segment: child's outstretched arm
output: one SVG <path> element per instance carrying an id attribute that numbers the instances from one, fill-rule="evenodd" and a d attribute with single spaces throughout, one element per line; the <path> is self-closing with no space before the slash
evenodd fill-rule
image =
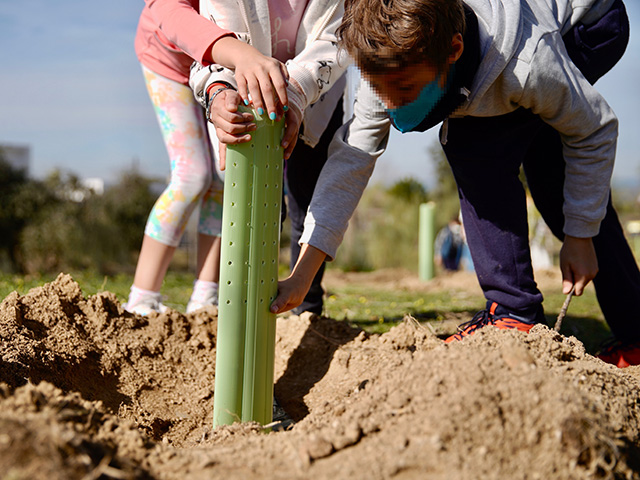
<path id="1" fill-rule="evenodd" d="M 212 64 L 211 51 L 212 45 L 220 39 L 228 37 L 235 39 L 234 33 L 221 27 L 200 15 L 189 0 L 144 0 L 155 26 L 159 27 L 166 39 L 191 58 L 204 65 Z"/>
<path id="2" fill-rule="evenodd" d="M 320 250 L 308 244 L 303 244 L 301 250 L 298 260 L 291 274 L 285 279 L 278 283 L 278 294 L 276 298 L 272 303 L 270 309 L 272 313 L 282 313 L 298 306 L 302 303 L 318 270 L 326 258 L 326 254 Z"/>
<path id="3" fill-rule="evenodd" d="M 238 39 L 234 33 L 219 27 L 216 23 L 200 15 L 188 0 L 144 0 L 151 14 L 167 38 L 185 53 L 204 66 L 218 64 L 234 71 L 238 84 L 238 90 L 242 99 L 248 101 L 250 92 L 255 107 L 265 109 L 269 113 L 276 112 L 276 96 L 282 105 L 288 105 L 287 88 L 288 73 L 285 65 L 273 58 L 262 55 L 257 49 Z"/>

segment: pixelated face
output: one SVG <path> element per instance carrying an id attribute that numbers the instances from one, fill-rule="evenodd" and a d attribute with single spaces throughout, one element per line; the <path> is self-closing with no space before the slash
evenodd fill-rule
<path id="1" fill-rule="evenodd" d="M 416 99 L 425 85 L 434 81 L 441 72 L 436 68 L 426 63 L 421 63 L 401 69 L 395 72 L 388 74 L 363 73 L 363 75 L 383 102 L 388 109 L 394 109 L 412 102 Z M 446 83 L 446 71 L 440 76 L 439 81 L 443 87 Z"/>
<path id="2" fill-rule="evenodd" d="M 464 49 L 463 37 L 459 32 L 452 37 L 451 48 L 446 67 L 439 68 L 425 60 L 391 73 L 387 73 L 363 72 L 363 75 L 373 88 L 384 103 L 387 109 L 394 109 L 408 104 L 416 100 L 425 86 L 438 78 L 439 85 L 443 88 L 447 84 L 448 74 L 453 64 L 460 58 Z"/>

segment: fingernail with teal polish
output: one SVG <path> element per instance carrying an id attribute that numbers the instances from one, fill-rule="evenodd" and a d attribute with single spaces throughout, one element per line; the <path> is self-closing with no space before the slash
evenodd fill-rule
<path id="1" fill-rule="evenodd" d="M 246 107 L 247 105 L 248 107 L 249 103 L 248 99 L 244 99 L 244 103 Z"/>
<path id="2" fill-rule="evenodd" d="M 271 112 L 270 114 L 269 112 L 269 116 L 270 120 L 275 120 L 276 118 L 276 114 L 275 112 Z"/>
<path id="3" fill-rule="evenodd" d="M 262 108 L 258 108 L 257 111 L 259 115 L 263 115 L 264 114 L 264 110 Z"/>
<path id="4" fill-rule="evenodd" d="M 289 110 L 289 109 L 288 105 L 284 105 L 283 108 L 283 109 L 285 112 Z"/>

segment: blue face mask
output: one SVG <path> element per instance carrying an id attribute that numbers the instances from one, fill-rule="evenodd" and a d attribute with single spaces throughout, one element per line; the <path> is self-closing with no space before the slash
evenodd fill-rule
<path id="1" fill-rule="evenodd" d="M 387 110 L 394 125 L 400 132 L 405 133 L 410 131 L 419 125 L 429 114 L 446 93 L 447 87 L 441 88 L 440 83 L 441 73 L 433 81 L 425 85 L 416 99 L 412 102 L 393 109 Z M 451 76 L 451 70 L 449 76 Z"/>

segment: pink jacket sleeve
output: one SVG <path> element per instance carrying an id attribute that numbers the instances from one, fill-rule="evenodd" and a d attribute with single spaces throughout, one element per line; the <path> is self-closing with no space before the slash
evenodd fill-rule
<path id="1" fill-rule="evenodd" d="M 201 16 L 198 11 L 199 0 L 145 0 L 146 7 L 159 28 L 169 41 L 178 47 L 193 59 L 204 65 L 212 64 L 209 60 L 205 58 L 214 42 L 222 37 L 234 34 L 217 26 L 214 22 Z"/>

